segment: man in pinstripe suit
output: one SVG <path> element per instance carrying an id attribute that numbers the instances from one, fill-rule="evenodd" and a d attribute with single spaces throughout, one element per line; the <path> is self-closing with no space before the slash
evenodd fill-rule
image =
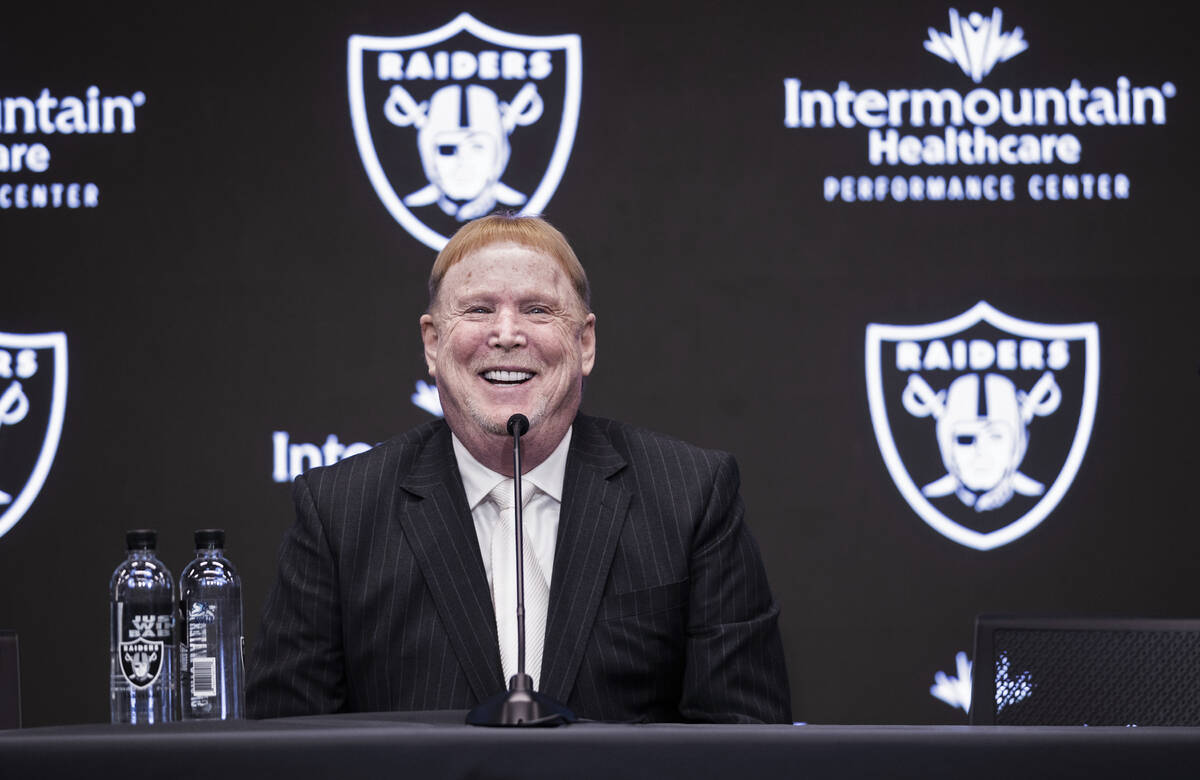
<path id="1" fill-rule="evenodd" d="M 249 673 L 248 704 L 254 718 L 345 711 L 467 709 L 503 689 L 511 669 L 511 603 L 500 597 L 505 557 L 488 553 L 505 535 L 497 533 L 504 510 L 498 491 L 512 476 L 511 445 L 505 423 L 515 411 L 528 415 L 531 429 L 523 438 L 527 531 L 526 593 L 538 591 L 529 578 L 541 578 L 541 606 L 531 605 L 529 669 L 540 692 L 563 702 L 582 718 L 621 721 L 790 722 L 790 697 L 774 602 L 755 543 L 744 523 L 736 462 L 726 453 L 701 449 L 632 426 L 579 414 L 583 380 L 595 364 L 595 326 L 584 270 L 563 236 L 541 218 L 495 215 L 466 224 L 439 254 L 430 278 L 430 308 L 420 321 L 429 373 L 436 379 L 445 416 L 334 466 L 312 470 L 294 482 L 297 519 L 281 547 L 279 576 L 265 607 L 262 630 Z"/>

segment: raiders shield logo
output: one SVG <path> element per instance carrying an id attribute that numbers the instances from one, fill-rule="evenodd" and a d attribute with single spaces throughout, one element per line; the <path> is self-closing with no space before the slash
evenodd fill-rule
<path id="1" fill-rule="evenodd" d="M 1042 522 L 1059 503 L 1076 476 L 1090 439 L 1096 409 L 1099 375 L 1099 332 L 1095 322 L 1065 325 L 1028 322 L 1007 315 L 981 301 L 965 313 L 944 322 L 921 325 L 869 324 L 866 335 L 866 372 L 869 407 L 878 444 L 891 477 L 908 503 L 929 526 L 953 541 L 978 550 L 990 550 L 1018 539 Z"/>
<path id="2" fill-rule="evenodd" d="M 63 423 L 67 383 L 67 354 L 65 333 L 27 334 L 0 333 L 0 537 L 18 522 L 39 494 L 55 457 Z"/>
<path id="3" fill-rule="evenodd" d="M 121 642 L 119 647 L 122 672 L 130 684 L 136 688 L 141 689 L 148 687 L 158 678 L 164 658 L 164 642 L 138 639 L 127 642 Z"/>
<path id="4" fill-rule="evenodd" d="M 348 75 L 351 118 L 359 153 L 373 188 L 392 216 L 417 239 L 438 251 L 460 224 L 503 207 L 524 213 L 541 213 L 555 192 L 569 159 L 577 127 L 581 88 L 581 48 L 579 35 L 536 36 L 520 35 L 491 28 L 465 12 L 443 27 L 421 34 L 398 37 L 350 36 L 348 50 Z"/>

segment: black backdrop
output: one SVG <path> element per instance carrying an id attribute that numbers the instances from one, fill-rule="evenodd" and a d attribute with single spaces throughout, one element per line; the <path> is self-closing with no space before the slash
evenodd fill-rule
<path id="1" fill-rule="evenodd" d="M 434 30 L 466 11 L 490 26 L 525 35 L 580 35 L 582 100 L 573 152 L 545 214 L 569 236 L 592 277 L 600 349 L 584 407 L 738 455 L 745 499 L 780 604 L 797 718 L 815 722 L 964 723 L 966 714 L 929 695 L 937 672 L 955 675 L 955 653 L 970 650 L 973 615 L 990 609 L 1194 616 L 1198 397 L 1197 271 L 1192 243 L 1197 172 L 1190 30 L 1174 3 L 1004 3 L 1003 31 L 1020 27 L 1029 46 L 976 84 L 957 66 L 922 49 L 930 30 L 950 31 L 946 2 L 733 4 L 396 3 L 97 6 L 69 13 L 49 3 L 8 11 L 0 35 L 0 98 L 144 93 L 134 132 L 54 134 L 6 126 L 0 144 L 43 144 L 51 154 L 46 171 L 0 170 L 3 265 L 0 332 L 66 334 L 70 369 L 61 441 L 44 485 L 21 519 L 0 538 L 0 625 L 20 631 L 25 724 L 107 720 L 106 587 L 129 527 L 158 527 L 161 555 L 176 575 L 191 556 L 191 529 L 221 525 L 244 580 L 248 646 L 253 644 L 280 537 L 292 519 L 288 485 L 273 480 L 276 431 L 293 443 L 377 442 L 430 417 L 409 400 L 424 372 L 416 326 L 433 251 L 403 230 L 374 192 L 354 142 L 347 90 L 347 41 L 352 34 L 399 36 Z M 869 323 L 917 325 L 954 318 L 981 300 L 1022 321 L 1098 325 L 1100 370 L 1094 429 L 1076 478 L 1045 520 L 1025 536 L 985 552 L 937 534 L 901 496 L 883 461 L 868 407 L 863 341 Z M 1111 90 L 1123 75 L 1136 87 L 1174 85 L 1161 125 L 988 127 L 987 133 L 1075 133 L 1083 151 L 1077 165 L 870 165 L 866 127 L 785 127 L 785 79 L 800 79 L 803 90 L 976 89 L 1067 88 L 1072 79 Z M 1012 201 L 828 202 L 825 176 L 1014 176 Z M 18 495 L 47 416 L 46 375 L 29 383 L 27 420 L 0 427 L 0 489 Z M 1104 173 L 1127 175 L 1129 198 L 1035 201 L 1024 185 L 1030 175 Z M 94 181 L 100 201 L 92 208 L 16 208 L 17 185 Z M 901 135 L 941 134 L 945 128 L 903 126 Z M 1038 447 L 1038 420 L 1030 423 L 1030 458 Z M 515 129 L 513 166 L 519 165 L 522 127 Z"/>

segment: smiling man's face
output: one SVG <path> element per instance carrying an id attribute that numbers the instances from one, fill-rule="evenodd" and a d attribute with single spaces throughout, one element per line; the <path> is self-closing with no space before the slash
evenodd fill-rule
<path id="1" fill-rule="evenodd" d="M 495 437 L 506 437 L 508 417 L 519 411 L 531 420 L 527 446 L 554 448 L 572 422 L 580 404 L 583 378 L 591 372 L 595 356 L 595 316 L 587 311 L 558 262 L 547 254 L 513 243 L 497 243 L 472 252 L 446 271 L 431 310 L 420 321 L 427 365 L 436 382 L 445 417 L 452 430 L 476 457 L 494 448 Z"/>

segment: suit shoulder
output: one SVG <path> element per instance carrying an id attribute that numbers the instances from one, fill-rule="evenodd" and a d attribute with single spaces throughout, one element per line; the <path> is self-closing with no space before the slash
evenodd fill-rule
<path id="1" fill-rule="evenodd" d="M 395 475 L 409 472 L 424 449 L 432 440 L 448 431 L 445 421 L 438 419 L 429 421 L 408 431 L 394 436 L 361 453 L 343 459 L 334 464 L 315 468 L 306 472 L 299 478 L 313 485 L 334 484 L 366 478 L 370 475 Z"/>
<path id="2" fill-rule="evenodd" d="M 590 438 L 586 433 L 593 431 L 599 434 L 630 463 L 638 468 L 647 461 L 664 457 L 689 462 L 695 466 L 716 470 L 726 463 L 736 466 L 733 456 L 726 451 L 701 447 L 672 436 L 624 422 L 605 418 L 579 415 L 580 428 L 585 432 L 584 438 Z"/>

